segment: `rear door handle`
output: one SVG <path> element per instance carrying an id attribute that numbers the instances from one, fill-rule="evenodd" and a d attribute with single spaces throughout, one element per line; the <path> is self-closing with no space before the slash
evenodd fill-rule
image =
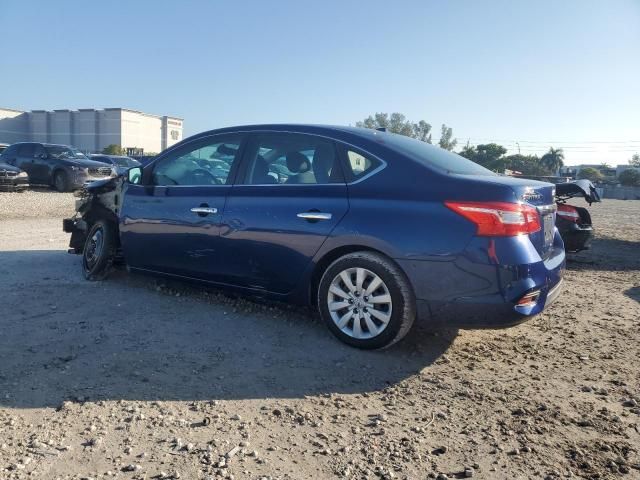
<path id="1" fill-rule="evenodd" d="M 205 216 L 211 214 L 216 214 L 217 212 L 217 208 L 209 207 L 204 207 L 200 206 L 202 207 L 195 207 L 190 209 L 191 212 L 194 213 L 198 214 L 200 216 Z"/>
<path id="2" fill-rule="evenodd" d="M 298 213 L 296 217 L 301 218 L 308 220 L 329 220 L 333 217 L 331 213 L 329 213 L 310 211 L 311 212 L 306 212 Z"/>

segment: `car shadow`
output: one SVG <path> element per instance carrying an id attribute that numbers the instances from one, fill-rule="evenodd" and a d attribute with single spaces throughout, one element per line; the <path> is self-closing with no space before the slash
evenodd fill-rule
<path id="1" fill-rule="evenodd" d="M 640 303 L 640 287 L 632 287 L 624 292 L 625 295 L 634 300 Z"/>
<path id="2" fill-rule="evenodd" d="M 56 407 L 66 400 L 198 400 L 272 398 L 301 398 L 308 395 L 363 393 L 382 389 L 402 381 L 434 363 L 450 347 L 458 331 L 446 331 L 433 335 L 418 325 L 403 342 L 383 351 L 363 351 L 346 346 L 335 339 L 311 310 L 234 297 L 215 291 L 115 271 L 106 282 L 87 282 L 81 277 L 79 257 L 55 250 L 0 252 L 0 290 L 4 293 L 0 320 L 0 406 L 25 408 Z"/>
<path id="3" fill-rule="evenodd" d="M 635 241 L 625 240 L 609 237 L 596 236 L 592 242 L 590 249 L 574 254 L 567 254 L 567 268 L 574 270 L 625 271 L 632 270 L 640 270 L 640 241 Z"/>

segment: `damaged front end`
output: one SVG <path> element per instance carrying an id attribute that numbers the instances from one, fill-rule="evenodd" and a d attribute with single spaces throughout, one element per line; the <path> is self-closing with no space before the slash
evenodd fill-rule
<path id="1" fill-rule="evenodd" d="M 68 253 L 82 254 L 87 234 L 93 223 L 100 218 L 114 221 L 117 225 L 120 206 L 123 177 L 116 177 L 98 180 L 88 184 L 74 194 L 77 198 L 75 205 L 76 211 L 72 218 L 63 219 L 63 231 L 71 234 Z"/>

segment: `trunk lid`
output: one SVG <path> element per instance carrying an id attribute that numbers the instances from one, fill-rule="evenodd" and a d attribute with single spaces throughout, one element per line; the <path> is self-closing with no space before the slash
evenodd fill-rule
<path id="1" fill-rule="evenodd" d="M 531 242 L 538 252 L 543 260 L 547 260 L 553 252 L 553 247 L 555 231 L 555 223 L 556 207 L 555 198 L 556 190 L 553 184 L 539 181 L 507 176 L 488 176 L 484 177 L 474 177 L 482 182 L 506 187 L 515 195 L 508 200 L 511 202 L 515 201 L 525 203 L 536 207 L 540 216 L 541 230 L 528 235 Z M 507 192 L 503 190 L 505 195 Z"/>
<path id="2" fill-rule="evenodd" d="M 591 205 L 594 202 L 600 202 L 600 198 L 594 185 L 589 180 L 583 179 L 570 182 L 556 184 L 556 195 L 561 200 L 566 200 L 577 196 L 582 197 Z"/>

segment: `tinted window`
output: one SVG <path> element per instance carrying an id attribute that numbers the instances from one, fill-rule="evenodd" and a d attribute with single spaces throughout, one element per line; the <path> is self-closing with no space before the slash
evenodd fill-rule
<path id="1" fill-rule="evenodd" d="M 448 173 L 482 175 L 496 175 L 495 173 L 461 156 L 419 140 L 396 134 L 388 134 L 384 136 L 384 143 L 389 146 L 414 159 L 424 163 L 430 166 Z"/>
<path id="2" fill-rule="evenodd" d="M 33 157 L 34 153 L 34 146 L 31 144 L 23 144 L 18 146 L 18 155 L 22 157 Z"/>
<path id="3" fill-rule="evenodd" d="M 339 183 L 344 181 L 337 159 L 335 145 L 331 141 L 309 135 L 289 133 L 291 134 L 266 134 L 258 135 L 252 143 L 247 155 L 249 159 L 243 184 L 257 185 L 282 184 L 320 184 Z"/>
<path id="4" fill-rule="evenodd" d="M 229 174 L 234 163 L 237 159 L 241 141 L 240 136 L 216 136 L 204 141 L 199 141 L 195 144 L 181 148 L 170 155 L 162 159 L 155 165 L 153 173 L 153 184 L 158 185 L 204 186 L 211 185 L 222 185 L 230 183 Z"/>

